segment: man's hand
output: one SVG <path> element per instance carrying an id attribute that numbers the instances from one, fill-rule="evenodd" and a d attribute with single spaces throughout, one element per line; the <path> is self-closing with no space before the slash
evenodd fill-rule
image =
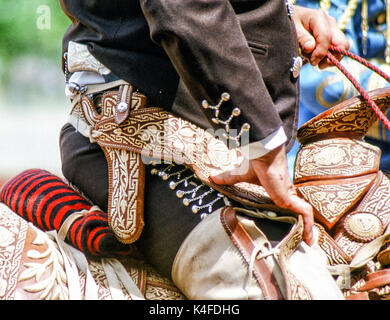
<path id="1" fill-rule="evenodd" d="M 247 182 L 262 185 L 276 205 L 282 208 L 288 209 L 298 214 L 302 215 L 304 224 L 304 239 L 307 244 L 311 245 L 313 241 L 312 229 L 313 225 L 313 209 L 310 204 L 298 196 L 289 176 L 287 164 L 285 147 L 283 145 L 265 154 L 263 157 L 251 160 L 250 159 L 249 168 L 245 174 L 236 174 L 241 169 L 225 172 L 211 178 L 217 184 L 231 185 L 240 182 Z"/>
<path id="2" fill-rule="evenodd" d="M 211 177 L 215 183 L 221 184 L 230 185 L 240 182 L 247 182 L 262 185 L 276 205 L 282 208 L 288 209 L 302 216 L 304 224 L 304 239 L 310 246 L 313 242 L 312 228 L 314 223 L 312 206 L 303 199 L 298 196 L 289 176 L 288 172 L 285 148 L 283 145 L 267 153 L 265 156 L 255 159 L 249 161 L 249 168 L 245 174 L 238 173 L 241 168 Z M 303 54 L 310 62 L 314 66 L 318 65 L 322 69 L 332 65 L 332 63 L 325 57 L 330 45 L 347 50 L 349 49 L 349 43 L 343 32 L 337 26 L 336 20 L 323 11 L 311 9 L 299 6 L 294 6 L 294 21 L 296 28 L 299 44 Z M 339 61 L 343 56 L 334 54 Z"/>
<path id="3" fill-rule="evenodd" d="M 321 70 L 333 64 L 325 57 L 330 45 L 346 50 L 350 49 L 348 40 L 342 31 L 338 28 L 336 20 L 322 10 L 316 10 L 295 5 L 293 17 L 297 33 L 299 44 L 303 54 L 313 66 L 319 65 L 318 66 Z M 335 53 L 335 57 L 339 60 L 343 58 L 341 55 Z"/>

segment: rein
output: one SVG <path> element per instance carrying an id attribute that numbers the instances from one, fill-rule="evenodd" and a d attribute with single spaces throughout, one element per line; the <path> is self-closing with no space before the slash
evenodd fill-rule
<path id="1" fill-rule="evenodd" d="M 330 46 L 328 52 L 326 56 L 347 78 L 354 86 L 362 97 L 368 104 L 372 108 L 374 112 L 380 120 L 386 127 L 390 132 L 390 122 L 388 118 L 384 114 L 363 88 L 359 83 L 352 75 L 351 73 L 347 71 L 345 67 L 338 61 L 332 53 L 338 53 L 347 56 L 365 66 L 373 71 L 382 77 L 387 81 L 390 82 L 390 76 L 385 73 L 376 66 L 369 62 L 363 58 L 352 53 L 346 50 L 341 49 L 334 46 Z"/>

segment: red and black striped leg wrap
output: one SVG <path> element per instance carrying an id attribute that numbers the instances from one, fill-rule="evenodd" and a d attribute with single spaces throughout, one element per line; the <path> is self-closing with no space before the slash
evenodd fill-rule
<path id="1" fill-rule="evenodd" d="M 13 211 L 42 230 L 46 231 L 51 230 L 55 230 L 59 231 L 63 223 L 71 214 L 85 210 L 90 212 L 76 220 L 72 223 L 67 234 L 67 241 L 74 246 L 86 254 L 94 256 L 113 256 L 130 254 L 133 248 L 120 242 L 119 242 L 108 225 L 108 219 L 107 214 L 99 210 L 90 211 L 93 206 L 73 189 L 65 183 L 58 177 L 46 171 L 38 169 L 32 169 L 23 172 L 6 183 L 0 191 L 0 200 Z"/>

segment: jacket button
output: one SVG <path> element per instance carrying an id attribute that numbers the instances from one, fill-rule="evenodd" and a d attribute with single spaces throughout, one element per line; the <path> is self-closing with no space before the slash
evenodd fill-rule
<path id="1" fill-rule="evenodd" d="M 290 18 L 292 18 L 293 17 L 294 5 L 292 0 L 286 0 L 287 13 Z"/>
<path id="2" fill-rule="evenodd" d="M 298 56 L 293 58 L 293 62 L 292 66 L 290 70 L 294 78 L 298 78 L 299 74 L 303 64 L 303 60 L 302 58 Z"/>

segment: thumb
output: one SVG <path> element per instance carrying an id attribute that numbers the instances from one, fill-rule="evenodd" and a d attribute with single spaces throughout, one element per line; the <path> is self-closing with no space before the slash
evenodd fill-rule
<path id="1" fill-rule="evenodd" d="M 213 171 L 210 173 L 210 177 L 213 182 L 217 184 L 224 185 L 232 185 L 236 183 L 240 182 L 239 176 L 232 174 L 232 172 L 230 171 L 223 171 L 225 172 L 217 171 Z"/>
<path id="2" fill-rule="evenodd" d="M 239 167 L 226 171 L 214 169 L 210 171 L 210 177 L 213 182 L 217 184 L 226 185 L 232 185 L 236 183 L 243 182 L 254 183 L 258 182 L 258 179 L 252 168 L 249 164 L 249 162 L 244 162 Z"/>
<path id="3" fill-rule="evenodd" d="M 298 41 L 303 53 L 308 54 L 309 54 L 314 50 L 316 46 L 316 42 L 314 38 L 304 27 L 301 23 L 297 23 L 296 28 Z"/>

